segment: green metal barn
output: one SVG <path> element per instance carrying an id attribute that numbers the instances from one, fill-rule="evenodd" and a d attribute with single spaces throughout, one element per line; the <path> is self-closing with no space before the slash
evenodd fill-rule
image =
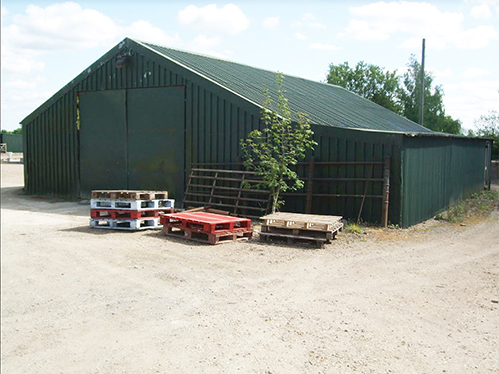
<path id="1" fill-rule="evenodd" d="M 6 144 L 6 151 L 9 152 L 23 152 L 23 143 L 22 141 L 23 139 L 21 134 L 14 134 L 2 133 L 4 134 L 0 134 L 0 143 L 2 143 Z"/>
<path id="2" fill-rule="evenodd" d="M 70 197 L 89 196 L 91 189 L 167 189 L 178 202 L 182 201 L 193 165 L 226 165 L 240 161 L 239 141 L 253 129 L 261 127 L 260 114 L 264 85 L 271 89 L 275 76 L 273 72 L 219 59 L 171 49 L 126 38 L 84 71 L 22 121 L 25 153 L 25 189 L 27 193 Z M 367 221 L 381 221 L 383 162 L 388 159 L 390 168 L 389 222 L 407 227 L 433 216 L 457 200 L 483 189 L 488 180 L 486 170 L 490 170 L 490 145 L 488 140 L 468 138 L 435 133 L 415 123 L 340 87 L 291 76 L 284 75 L 284 86 L 291 109 L 309 114 L 318 146 L 298 168 L 299 174 L 311 181 L 308 191 L 299 191 L 286 197 L 285 210 L 308 211 L 319 214 L 336 214 L 355 218 L 363 204 L 361 217 Z M 312 162 L 315 168 L 313 178 L 309 175 Z M 306 201 L 307 192 L 314 200 Z"/>

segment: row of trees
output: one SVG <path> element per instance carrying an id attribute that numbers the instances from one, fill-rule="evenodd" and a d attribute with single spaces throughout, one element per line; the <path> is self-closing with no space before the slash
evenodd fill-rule
<path id="1" fill-rule="evenodd" d="M 5 129 L 0 130 L 0 133 L 5 134 L 22 134 L 22 129 L 21 127 L 12 131 L 4 130 Z"/>
<path id="2" fill-rule="evenodd" d="M 415 122 L 419 123 L 421 73 L 421 65 L 412 54 L 407 65 L 408 69 L 402 76 L 398 75 L 396 70 L 392 71 L 386 70 L 376 65 L 367 64 L 361 60 L 353 69 L 347 62 L 338 65 L 330 64 L 327 79 L 328 83 L 341 86 L 405 117 Z M 433 87 L 433 76 L 425 71 L 424 78 L 424 106 L 423 125 L 434 131 L 456 134 L 461 134 L 461 123 L 445 113 L 443 102 L 443 88 L 439 85 Z"/>
<path id="3" fill-rule="evenodd" d="M 492 159 L 499 160 L 499 112 L 495 110 L 491 110 L 488 114 L 482 115 L 474 121 L 474 123 L 476 130 L 469 130 L 467 136 L 475 136 L 491 138 L 493 139 L 492 155 Z"/>

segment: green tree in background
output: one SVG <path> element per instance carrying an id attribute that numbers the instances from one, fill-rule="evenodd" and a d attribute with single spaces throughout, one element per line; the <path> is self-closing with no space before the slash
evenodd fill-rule
<path id="1" fill-rule="evenodd" d="M 392 71 L 386 71 L 378 66 L 370 64 L 366 64 L 364 61 L 360 61 L 355 68 L 351 68 L 347 61 L 339 65 L 330 64 L 327 79 L 328 83 L 343 87 L 386 108 L 398 113 L 400 113 L 402 109 L 397 99 L 398 79 L 396 70 Z"/>
<path id="2" fill-rule="evenodd" d="M 476 128 L 476 132 L 470 131 L 469 135 L 473 136 L 477 136 L 491 138 L 493 139 L 492 159 L 497 160 L 499 159 L 499 112 L 495 110 L 491 110 L 487 115 L 482 115 L 477 119 L 474 120 L 474 124 Z"/>
<path id="3" fill-rule="evenodd" d="M 2 129 L 0 132 L 0 133 L 5 134 L 22 134 L 22 127 L 19 128 L 12 131 L 10 131 Z"/>
<path id="4" fill-rule="evenodd" d="M 360 62 L 352 69 L 347 62 L 339 65 L 330 64 L 327 79 L 327 83 L 338 85 L 358 94 L 419 124 L 421 66 L 412 54 L 407 65 L 409 70 L 401 76 L 397 76 L 397 71 L 386 71 L 378 66 Z M 461 134 L 461 123 L 445 113 L 443 102 L 443 90 L 441 86 L 433 87 L 433 77 L 425 71 L 424 112 L 424 126 L 434 131 L 456 134 Z"/>
<path id="5" fill-rule="evenodd" d="M 280 198 L 281 192 L 303 188 L 303 182 L 299 178 L 296 172 L 290 169 L 291 165 L 296 165 L 299 159 L 304 158 L 307 150 L 312 149 L 317 144 L 313 139 L 313 132 L 310 127 L 309 120 L 306 114 L 297 112 L 297 122 L 293 123 L 292 114 L 285 96 L 283 85 L 283 74 L 276 74 L 276 80 L 278 101 L 276 110 L 270 109 L 274 106 L 268 89 L 264 89 L 266 98 L 263 104 L 261 115 L 261 119 L 264 125 L 263 131 L 255 130 L 250 132 L 247 138 L 240 141 L 245 167 L 256 172 L 264 180 L 256 186 L 270 190 L 271 200 L 271 212 L 274 213 L 284 203 Z"/>
<path id="6" fill-rule="evenodd" d="M 455 120 L 451 117 L 445 114 L 443 102 L 443 90 L 441 85 L 433 87 L 433 76 L 425 71 L 424 78 L 424 102 L 423 125 L 428 128 L 434 131 L 455 134 L 461 134 L 461 124 L 459 120 Z M 399 87 L 397 95 L 403 109 L 401 114 L 412 121 L 419 123 L 421 75 L 421 66 L 413 54 L 411 56 L 408 65 L 408 70 L 402 75 L 402 85 Z"/>

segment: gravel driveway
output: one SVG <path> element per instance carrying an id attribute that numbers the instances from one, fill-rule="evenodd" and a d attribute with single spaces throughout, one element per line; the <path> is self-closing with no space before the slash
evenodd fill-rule
<path id="1" fill-rule="evenodd" d="M 409 230 L 373 230 L 359 237 L 342 233 L 337 240 L 321 249 L 274 244 L 264 245 L 255 240 L 214 246 L 203 245 L 164 236 L 159 232 L 116 232 L 89 229 L 89 205 L 18 195 L 22 185 L 22 165 L 2 164 L 1 255 L 1 373 L 389 373 L 499 373 L 499 211 L 495 211 L 489 220 L 465 226 L 442 223 L 426 223 Z"/>

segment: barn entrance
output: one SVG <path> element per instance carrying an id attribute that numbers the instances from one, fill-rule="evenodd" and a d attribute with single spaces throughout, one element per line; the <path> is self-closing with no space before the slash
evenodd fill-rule
<path id="1" fill-rule="evenodd" d="M 172 198 L 181 201 L 184 189 L 184 86 L 170 87 L 79 92 L 80 131 L 80 194 L 85 197 L 90 196 L 90 191 L 98 189 L 167 190 Z"/>

